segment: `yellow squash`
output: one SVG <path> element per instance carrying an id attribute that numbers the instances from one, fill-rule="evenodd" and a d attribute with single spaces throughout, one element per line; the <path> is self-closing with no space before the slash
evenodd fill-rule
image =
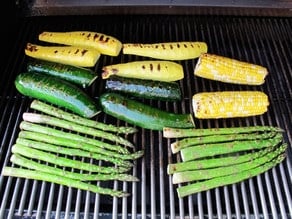
<path id="1" fill-rule="evenodd" d="M 144 79 L 160 81 L 164 81 L 168 82 L 172 81 L 176 81 L 184 78 L 184 74 L 182 65 L 174 62 L 168 61 L 132 61 L 134 62 L 123 63 L 105 66 L 103 67 L 102 78 L 105 79 L 109 78 L 112 75 L 116 75 L 124 77 Z"/>
<path id="2" fill-rule="evenodd" d="M 46 31 L 39 34 L 39 40 L 47 42 L 75 46 L 89 48 L 96 49 L 102 54 L 111 56 L 115 56 L 119 55 L 120 52 L 122 47 L 122 43 L 117 39 L 114 37 L 101 33 L 86 31 L 81 31 L 59 32 L 46 32 Z"/>
<path id="3" fill-rule="evenodd" d="M 100 56 L 100 53 L 96 50 L 88 49 L 80 47 L 70 46 L 42 46 L 34 44 L 28 43 L 25 49 L 25 53 L 26 55 L 37 59 L 55 62 L 65 64 L 83 67 L 93 67 L 96 63 Z"/>
<path id="4" fill-rule="evenodd" d="M 126 54 L 138 55 L 141 56 L 148 57 L 165 60 L 184 60 L 191 59 L 199 57 L 202 53 L 206 53 L 207 51 L 207 44 L 204 42 L 190 42 L 186 41 L 188 42 L 169 42 L 161 43 L 147 44 L 131 43 L 123 44 L 123 53 Z"/>

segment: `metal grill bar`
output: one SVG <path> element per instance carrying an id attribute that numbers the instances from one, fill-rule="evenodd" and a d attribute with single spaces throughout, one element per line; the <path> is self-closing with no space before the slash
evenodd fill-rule
<path id="1" fill-rule="evenodd" d="M 26 58 L 23 53 L 23 49 L 26 42 L 36 42 L 37 34 L 44 30 L 55 30 L 88 29 L 110 34 L 120 38 L 124 42 L 154 42 L 188 40 L 199 40 L 206 41 L 209 46 L 209 51 L 227 56 L 249 61 L 266 66 L 270 71 L 266 83 L 262 86 L 258 87 L 230 85 L 194 77 L 193 72 L 196 60 L 180 61 L 185 70 L 185 78 L 180 83 L 184 98 L 181 103 L 171 103 L 160 101 L 143 101 L 150 104 L 169 111 L 180 112 L 187 112 L 192 111 L 190 101 L 194 93 L 202 91 L 259 89 L 267 92 L 270 98 L 270 104 L 268 113 L 261 116 L 243 119 L 221 120 L 204 120 L 196 121 L 198 127 L 219 127 L 261 125 L 272 125 L 281 127 L 286 130 L 284 137 L 289 146 L 286 160 L 278 166 L 267 172 L 251 179 L 232 185 L 218 188 L 181 199 L 177 198 L 176 189 L 166 171 L 167 164 L 180 161 L 179 155 L 172 155 L 170 148 L 171 140 L 163 138 L 161 132 L 152 131 L 141 129 L 137 134 L 127 137 L 141 149 L 145 149 L 145 156 L 136 162 L 131 173 L 139 178 L 141 182 L 131 183 L 115 181 L 109 186 L 129 191 L 132 196 L 122 199 L 110 198 L 45 182 L 0 176 L 0 218 L 11 218 L 18 216 L 41 218 L 183 218 L 250 218 L 291 218 L 292 212 L 292 181 L 292 159 L 291 136 L 292 118 L 291 57 L 290 48 L 292 44 L 291 34 L 292 30 L 291 18 L 211 17 L 197 16 L 90 16 L 76 17 L 54 17 L 26 18 L 19 26 L 20 35 L 6 67 L 1 75 L 0 126 L 1 147 L 0 152 L 0 167 L 10 164 L 11 148 L 18 134 L 22 113 L 29 110 L 30 100 L 19 95 L 14 88 L 13 81 L 17 74 L 25 69 Z M 94 70 L 99 71 L 103 65 L 145 59 L 140 57 L 122 55 L 116 58 L 102 57 Z M 88 92 L 97 96 L 103 91 L 103 81 L 98 78 L 98 83 L 93 85 Z M 117 125 L 125 125 L 123 121 L 118 121 L 109 116 L 105 115 L 97 119 L 106 123 L 113 123 Z"/>

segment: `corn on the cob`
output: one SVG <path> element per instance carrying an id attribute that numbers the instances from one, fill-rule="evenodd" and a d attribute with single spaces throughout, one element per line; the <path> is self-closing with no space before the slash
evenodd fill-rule
<path id="1" fill-rule="evenodd" d="M 105 79 L 109 78 L 112 75 L 116 75 L 124 77 L 133 78 L 145 79 L 170 82 L 171 81 L 176 81 L 184 78 L 184 74 L 182 65 L 174 62 L 168 61 L 135 61 L 133 62 L 123 63 L 106 66 L 103 67 L 102 78 Z"/>
<path id="2" fill-rule="evenodd" d="M 207 44 L 204 42 L 163 42 L 165 43 L 143 44 L 136 43 L 131 43 L 123 44 L 123 53 L 125 54 L 129 54 L 142 56 L 166 60 L 184 60 L 191 59 L 199 57 L 202 53 L 206 53 L 207 51 Z"/>
<path id="3" fill-rule="evenodd" d="M 100 56 L 100 54 L 97 50 L 78 47 L 68 46 L 42 46 L 34 44 L 28 43 L 26 46 L 25 50 L 25 54 L 31 57 L 38 59 L 55 62 L 65 64 L 76 66 L 87 67 L 93 67 L 96 63 Z"/>
<path id="4" fill-rule="evenodd" d="M 251 85 L 259 85 L 263 84 L 268 73 L 267 69 L 262 66 L 241 61 L 230 58 L 217 55 L 213 54 L 203 53 L 200 57 L 195 68 L 194 73 L 195 75 L 200 77 L 223 82 L 229 83 Z"/>
<path id="5" fill-rule="evenodd" d="M 122 43 L 117 39 L 111 36 L 101 33 L 86 31 L 72 31 L 70 32 L 42 32 L 39 36 L 39 40 L 52 43 L 57 43 L 67 45 L 84 47 L 89 48 L 96 49 L 102 54 L 106 55 L 115 56 L 119 55 L 120 51 L 122 47 Z"/>
<path id="6" fill-rule="evenodd" d="M 260 115 L 266 112 L 269 104 L 268 96 L 264 93 L 260 91 L 223 91 L 219 92 L 204 92 L 193 95 L 192 101 L 193 111 L 196 118 L 205 119 L 221 118 L 244 117 L 251 116 Z"/>

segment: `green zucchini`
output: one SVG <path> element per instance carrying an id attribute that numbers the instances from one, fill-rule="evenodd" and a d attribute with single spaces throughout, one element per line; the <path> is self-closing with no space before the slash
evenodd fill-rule
<path id="1" fill-rule="evenodd" d="M 105 87 L 108 91 L 116 91 L 120 93 L 127 94 L 137 97 L 169 101 L 181 101 L 181 91 L 178 83 L 174 82 L 166 82 L 160 81 L 148 80 L 133 78 L 129 78 L 113 75 L 106 80 Z"/>
<path id="2" fill-rule="evenodd" d="M 98 76 L 98 75 L 94 73 L 91 69 L 64 64 L 53 62 L 43 60 L 39 60 L 35 59 L 30 61 L 29 61 L 27 65 L 27 71 L 30 72 L 36 72 L 48 74 L 54 76 L 59 77 L 62 79 L 72 82 L 85 88 L 91 85 Z"/>
<path id="3" fill-rule="evenodd" d="M 133 99 L 129 98 L 117 93 L 106 92 L 101 95 L 99 99 L 102 110 L 107 114 L 124 121 L 142 128 L 153 130 L 163 130 L 164 127 L 175 127 L 186 128 L 195 127 L 194 121 L 192 115 L 187 113 L 185 114 L 177 114 L 165 111 L 151 106 Z"/>
<path id="4" fill-rule="evenodd" d="M 50 103 L 54 104 L 57 106 L 63 107 L 75 113 L 84 117 L 90 118 L 94 116 L 100 112 L 100 109 L 95 101 L 80 88 L 72 83 L 50 75 L 42 74 L 35 72 L 25 72 L 19 74 L 16 78 L 14 82 L 17 90 L 23 95 L 38 99 Z"/>

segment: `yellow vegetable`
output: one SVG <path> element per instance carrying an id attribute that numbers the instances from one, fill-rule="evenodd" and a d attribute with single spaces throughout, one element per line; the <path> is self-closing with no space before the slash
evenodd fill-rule
<path id="1" fill-rule="evenodd" d="M 198 61 L 194 71 L 195 75 L 200 77 L 223 82 L 229 83 L 251 85 L 259 85 L 263 84 L 268 73 L 267 69 L 262 66 L 249 63 L 217 55 L 205 53 L 201 55 Z"/>
<path id="2" fill-rule="evenodd" d="M 25 54 L 28 56 L 38 59 L 50 61 L 65 64 L 83 67 L 93 67 L 96 63 L 100 56 L 100 54 L 97 50 L 87 49 L 81 47 L 65 46 L 42 46 L 34 44 L 28 43 L 26 46 L 25 50 Z"/>
<path id="3" fill-rule="evenodd" d="M 39 36 L 39 40 L 52 43 L 55 43 L 67 45 L 84 47 L 89 48 L 96 49 L 102 54 L 111 56 L 115 56 L 119 55 L 120 52 L 122 47 L 122 43 L 117 39 L 111 36 L 101 33 L 86 31 L 72 31 L 70 32 L 42 32 Z"/>
<path id="4" fill-rule="evenodd" d="M 184 74 L 182 65 L 174 62 L 168 61 L 135 61 L 133 62 L 123 63 L 106 66 L 103 67 L 102 78 L 104 79 L 108 78 L 112 75 L 116 75 L 124 77 L 144 79 L 160 81 L 165 81 L 169 82 L 172 81 L 176 81 L 184 78 Z"/>
<path id="5" fill-rule="evenodd" d="M 268 96 L 264 93 L 260 91 L 221 91 L 216 92 L 204 92 L 193 95 L 192 102 L 193 111 L 196 118 L 205 119 L 221 118 L 244 117 L 251 116 L 260 115 L 266 112 L 269 104 Z"/>
<path id="6" fill-rule="evenodd" d="M 204 42 L 164 42 L 166 43 L 144 44 L 135 44 L 131 43 L 123 44 L 123 53 L 126 54 L 138 55 L 141 56 L 154 58 L 158 59 L 169 60 L 184 60 L 191 59 L 199 57 L 202 53 L 206 53 L 207 51 L 207 44 Z"/>

